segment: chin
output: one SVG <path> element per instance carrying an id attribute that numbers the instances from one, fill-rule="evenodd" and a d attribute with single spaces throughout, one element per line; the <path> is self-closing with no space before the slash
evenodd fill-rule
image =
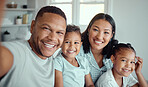
<path id="1" fill-rule="evenodd" d="M 50 57 L 55 53 L 43 53 L 42 55 L 45 57 Z"/>
<path id="2" fill-rule="evenodd" d="M 125 74 L 124 77 L 127 77 L 131 74 Z"/>

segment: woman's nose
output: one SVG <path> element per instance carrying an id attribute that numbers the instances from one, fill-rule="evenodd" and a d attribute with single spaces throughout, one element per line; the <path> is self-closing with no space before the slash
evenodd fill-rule
<path id="1" fill-rule="evenodd" d="M 97 35 L 98 40 L 99 39 L 102 39 L 103 37 L 103 33 L 101 32 L 100 31 Z"/>

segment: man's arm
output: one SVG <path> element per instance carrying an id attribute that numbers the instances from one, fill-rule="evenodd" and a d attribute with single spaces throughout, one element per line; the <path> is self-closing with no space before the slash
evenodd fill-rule
<path id="1" fill-rule="evenodd" d="M 11 52 L 6 48 L 2 46 L 1 47 L 1 42 L 0 45 L 0 78 L 3 76 L 9 71 L 13 64 L 13 56 Z M 5 0 L 1 0 L 0 5 L 0 14 L 1 12 L 0 17 L 0 28 L 2 23 L 1 23 L 3 16 L 4 12 L 3 8 L 4 9 L 5 4 Z"/>
<path id="2" fill-rule="evenodd" d="M 13 64 L 13 54 L 5 47 L 0 45 L 0 78 L 6 74 L 11 68 Z"/>

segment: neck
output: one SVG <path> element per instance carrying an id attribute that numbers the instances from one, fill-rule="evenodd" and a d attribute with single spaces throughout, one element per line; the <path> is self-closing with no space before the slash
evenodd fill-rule
<path id="1" fill-rule="evenodd" d="M 123 77 L 117 73 L 115 69 L 113 67 L 112 72 L 115 80 L 119 86 L 120 87 L 122 87 L 123 83 Z"/>
<path id="2" fill-rule="evenodd" d="M 72 58 L 65 58 L 69 63 L 73 63 L 77 62 L 75 58 L 71 59 Z"/>
<path id="3" fill-rule="evenodd" d="M 103 59 L 102 50 L 91 49 L 93 55 L 97 63 L 100 68 L 103 66 Z"/>
<path id="4" fill-rule="evenodd" d="M 69 63 L 76 67 L 79 67 L 78 60 L 77 62 L 76 58 L 65 58 Z"/>
<path id="5" fill-rule="evenodd" d="M 102 49 L 100 50 L 98 50 L 91 48 L 91 50 L 93 54 L 102 55 Z"/>

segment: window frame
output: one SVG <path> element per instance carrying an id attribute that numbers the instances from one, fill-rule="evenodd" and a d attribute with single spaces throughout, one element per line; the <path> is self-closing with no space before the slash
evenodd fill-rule
<path id="1" fill-rule="evenodd" d="M 72 23 L 70 24 L 74 24 L 78 26 L 83 30 L 80 31 L 84 31 L 84 28 L 85 30 L 88 24 L 86 25 L 82 25 L 79 23 L 80 21 L 79 22 L 80 18 L 80 4 L 97 4 L 95 3 L 100 4 L 104 4 L 104 13 L 106 13 L 112 15 L 112 10 L 111 3 L 112 5 L 112 0 L 104 0 L 104 2 L 93 2 L 95 1 L 89 2 L 80 2 L 80 0 L 73 0 L 70 2 L 52 2 L 52 0 L 49 0 L 49 5 L 56 4 L 71 4 L 72 6 Z"/>

